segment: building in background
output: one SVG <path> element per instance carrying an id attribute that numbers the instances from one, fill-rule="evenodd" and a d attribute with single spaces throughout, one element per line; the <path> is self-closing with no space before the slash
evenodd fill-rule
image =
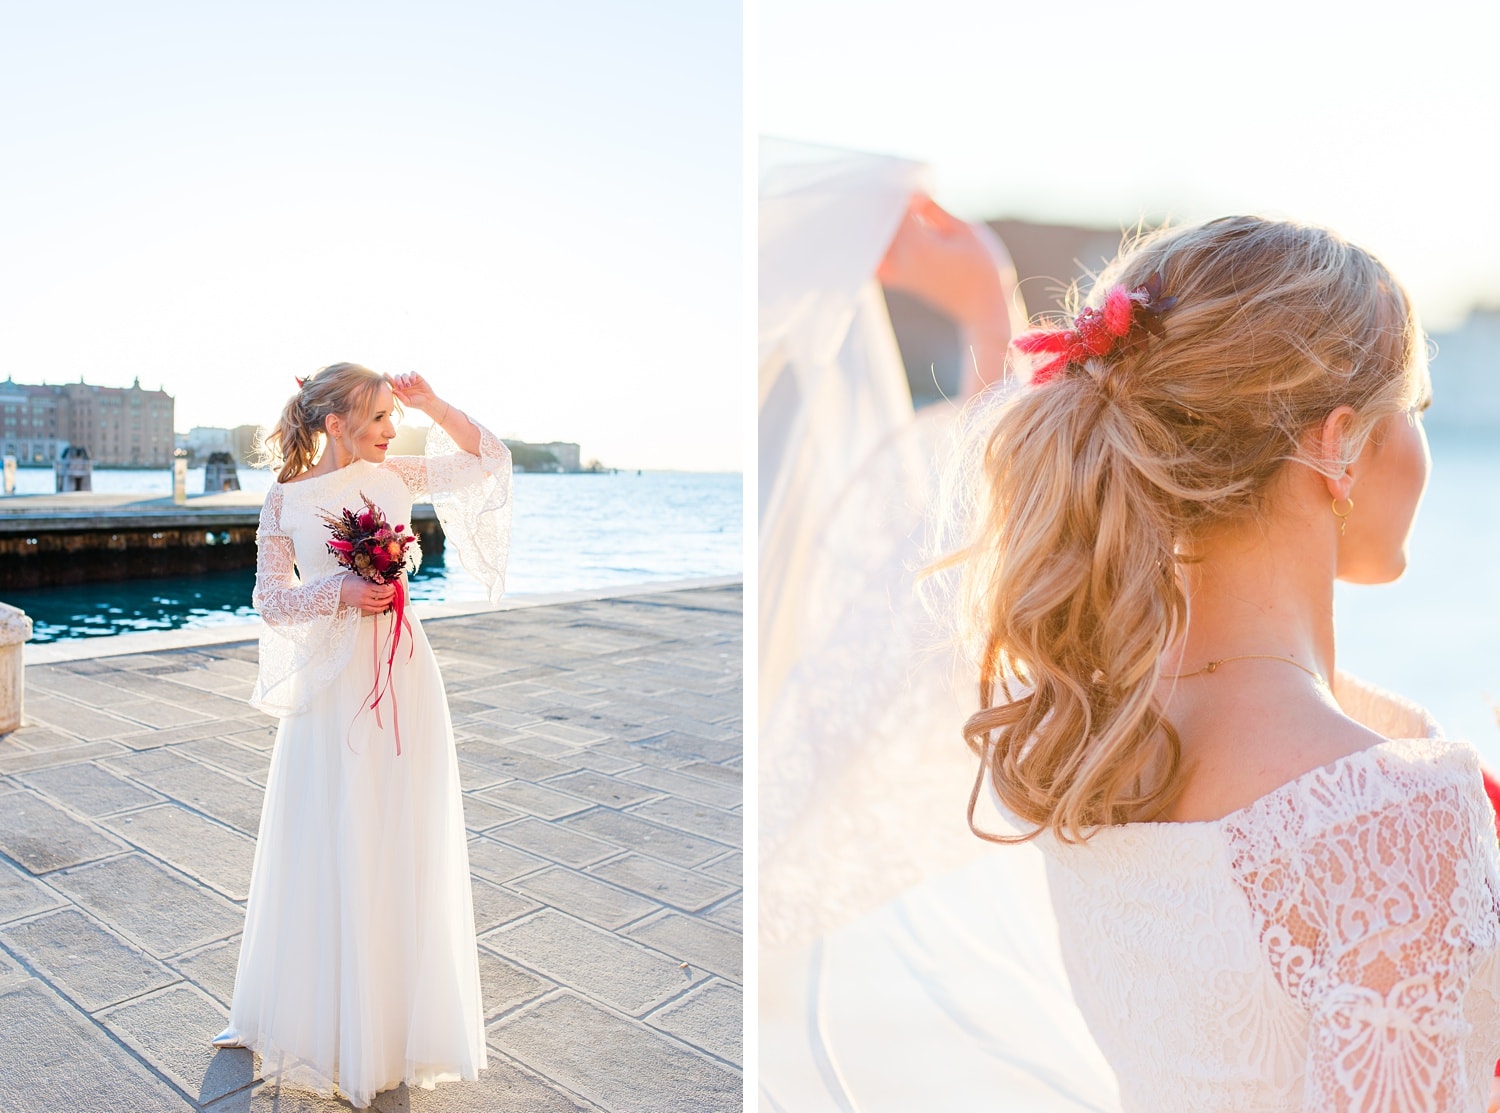
<path id="1" fill-rule="evenodd" d="M 54 465 L 68 445 L 85 448 L 94 467 L 170 468 L 174 447 L 174 398 L 163 391 L 142 389 L 138 377 L 131 388 L 96 387 L 82 382 L 67 384 L 19 384 L 10 378 L 0 385 L 0 454 L 14 455 L 22 466 Z"/>

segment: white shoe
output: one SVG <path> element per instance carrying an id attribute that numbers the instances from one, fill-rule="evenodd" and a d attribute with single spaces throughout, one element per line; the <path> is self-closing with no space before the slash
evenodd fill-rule
<path id="1" fill-rule="evenodd" d="M 232 1026 L 231 1026 L 211 1041 L 211 1046 L 218 1048 L 239 1048 L 244 1046 L 239 1035 Z"/>

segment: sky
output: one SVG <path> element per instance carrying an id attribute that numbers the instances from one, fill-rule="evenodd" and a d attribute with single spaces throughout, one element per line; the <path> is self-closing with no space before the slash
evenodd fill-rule
<path id="1" fill-rule="evenodd" d="M 21 382 L 70 381 L 163 388 L 176 397 L 176 428 L 272 422 L 300 376 L 328 363 L 351 360 L 385 372 L 420 371 L 446 399 L 505 436 L 580 442 L 584 458 L 624 467 L 738 470 L 742 464 L 742 13 L 728 0 L 388 2 L 133 3 L 0 0 L 0 282 L 0 373 Z"/>
<path id="2" fill-rule="evenodd" d="M 1325 224 L 1380 255 L 1409 288 L 1429 329 L 1451 327 L 1475 304 L 1500 305 L 1500 151 L 1494 120 L 1500 103 L 1493 49 L 1499 18 L 1482 5 L 1441 0 L 1399 5 L 1267 0 L 1252 5 L 1161 0 L 1143 5 L 1080 0 L 1064 5 L 987 0 L 761 0 L 758 6 L 757 121 L 762 134 L 916 158 L 935 168 L 939 201 L 970 220 L 1007 217 L 1124 228 L 1143 218 L 1188 221 L 1247 211 Z"/>

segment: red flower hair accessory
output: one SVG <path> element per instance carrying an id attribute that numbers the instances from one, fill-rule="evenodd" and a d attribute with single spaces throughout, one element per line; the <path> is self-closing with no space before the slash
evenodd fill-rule
<path id="1" fill-rule="evenodd" d="M 1085 308 L 1076 316 L 1073 327 L 1030 330 L 1016 338 L 1012 346 L 1023 355 L 1048 357 L 1031 368 L 1030 384 L 1040 386 L 1071 364 L 1110 354 L 1149 335 L 1159 335 L 1162 331 L 1161 315 L 1176 304 L 1178 298 L 1162 296 L 1162 277 L 1156 273 L 1144 284 L 1128 291 L 1121 285 L 1112 286 L 1106 294 L 1102 308 Z"/>

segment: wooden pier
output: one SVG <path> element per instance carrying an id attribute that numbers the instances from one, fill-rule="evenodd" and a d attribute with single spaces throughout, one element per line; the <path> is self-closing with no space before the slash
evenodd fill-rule
<path id="1" fill-rule="evenodd" d="M 180 506 L 167 497 L 82 492 L 0 498 L 0 590 L 168 576 L 254 567 L 256 557 L 255 534 L 264 495 L 242 491 L 193 496 Z M 411 525 L 428 555 L 442 550 L 443 536 L 432 506 L 424 503 L 413 506 Z"/>

